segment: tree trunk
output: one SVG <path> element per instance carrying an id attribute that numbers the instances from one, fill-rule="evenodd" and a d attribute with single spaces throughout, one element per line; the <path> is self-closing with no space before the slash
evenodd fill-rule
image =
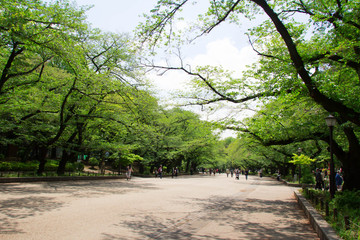
<path id="1" fill-rule="evenodd" d="M 333 141 L 333 151 L 338 160 L 342 163 L 343 173 L 343 179 L 344 181 L 343 190 L 360 190 L 360 144 L 358 138 L 353 129 L 345 126 L 343 130 L 347 138 L 349 144 L 349 148 L 348 152 L 343 151 L 342 147 L 338 145 L 336 141 Z"/>
<path id="2" fill-rule="evenodd" d="M 57 174 L 60 175 L 64 175 L 65 173 L 65 167 L 67 162 L 69 158 L 69 156 L 66 150 L 63 150 L 62 157 L 59 163 L 57 170 Z"/>
<path id="3" fill-rule="evenodd" d="M 46 158 L 48 150 L 47 147 L 40 147 L 39 150 L 39 162 L 40 160 L 39 166 L 37 172 L 38 175 L 42 175 L 42 174 L 44 171 L 45 170 Z"/>
<path id="4" fill-rule="evenodd" d="M 5 159 L 8 160 L 17 160 L 19 147 L 16 145 L 12 144 L 8 144 L 7 147 L 7 149 Z"/>
<path id="5" fill-rule="evenodd" d="M 139 173 L 142 174 L 144 173 L 144 165 L 140 163 L 139 166 Z"/>
<path id="6" fill-rule="evenodd" d="M 186 165 L 185 172 L 188 173 L 190 169 L 190 162 L 191 162 L 189 158 L 187 159 L 186 160 Z"/>
<path id="7" fill-rule="evenodd" d="M 57 148 L 56 147 L 52 147 L 51 151 L 51 155 L 50 158 L 52 159 L 56 159 L 57 157 L 56 152 L 57 154 Z"/>
<path id="8" fill-rule="evenodd" d="M 355 153 L 349 153 L 346 160 L 341 161 L 343 165 L 343 176 L 344 184 L 342 189 L 345 190 L 360 190 L 360 162 L 359 155 Z"/>

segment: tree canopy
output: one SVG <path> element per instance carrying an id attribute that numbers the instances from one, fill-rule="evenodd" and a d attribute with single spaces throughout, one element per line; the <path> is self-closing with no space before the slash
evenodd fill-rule
<path id="1" fill-rule="evenodd" d="M 166 109 L 159 105 L 147 82 L 144 70 L 137 61 L 138 52 L 134 47 L 134 40 L 125 34 L 106 33 L 90 27 L 86 20 L 86 8 L 78 7 L 69 1 L 44 2 L 39 0 L 21 0 L 17 1 L 1 1 L 0 20 L 0 62 L 1 66 L 0 93 L 0 153 L 1 160 L 15 159 L 20 161 L 39 160 L 38 174 L 42 174 L 47 158 L 52 157 L 55 148 L 63 151 L 57 172 L 63 175 L 67 162 L 75 162 L 80 154 L 98 158 L 101 163 L 107 160 L 118 166 L 138 161 L 142 171 L 160 164 L 182 168 L 187 171 L 211 160 L 214 147 L 218 138 L 210 125 L 191 112 L 179 109 Z"/>
<path id="2" fill-rule="evenodd" d="M 360 113 L 358 98 L 359 92 L 359 43 L 358 39 L 360 24 L 358 20 L 359 1 L 267 1 L 263 0 L 229 1 L 209 1 L 208 9 L 203 9 L 197 21 L 193 21 L 196 32 L 191 32 L 194 39 L 205 34 L 211 34 L 212 30 L 227 22 L 241 24 L 239 17 L 265 19 L 248 30 L 250 44 L 260 57 L 259 61 L 250 68 L 239 78 L 235 78 L 218 67 L 203 66 L 188 68 L 184 62 L 179 66 L 170 66 L 169 69 L 182 70 L 193 76 L 197 88 L 203 89 L 195 102 L 190 104 L 211 104 L 221 101 L 225 101 L 241 104 L 256 100 L 263 110 L 250 119 L 239 123 L 237 119 L 228 121 L 225 126 L 247 133 L 264 146 L 281 146 L 292 145 L 295 153 L 298 142 L 321 141 L 329 143 L 328 132 L 324 119 L 327 115 L 332 114 L 336 117 L 339 125 L 336 129 L 334 152 L 344 171 L 345 189 L 360 189 L 360 180 L 357 173 L 360 169 L 359 135 Z M 152 10 L 145 23 L 141 25 L 139 34 L 144 40 L 153 44 L 173 41 L 181 34 L 174 33 L 177 16 L 182 8 L 191 6 L 192 1 L 185 0 L 158 1 L 158 5 Z M 326 150 L 323 144 L 316 143 L 321 147 Z M 189 37 L 182 33 L 182 39 Z"/>

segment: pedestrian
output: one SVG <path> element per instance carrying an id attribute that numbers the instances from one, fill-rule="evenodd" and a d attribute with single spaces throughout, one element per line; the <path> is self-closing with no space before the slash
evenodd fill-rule
<path id="1" fill-rule="evenodd" d="M 245 170 L 244 175 L 245 173 L 245 179 L 248 180 L 248 170 Z"/>
<path id="2" fill-rule="evenodd" d="M 230 170 L 228 169 L 226 169 L 227 178 L 229 176 Z"/>
<path id="3" fill-rule="evenodd" d="M 175 169 L 175 177 L 179 176 L 178 175 L 179 170 L 177 166 Z"/>
<path id="4" fill-rule="evenodd" d="M 239 169 L 235 169 L 236 180 L 239 180 L 240 170 Z"/>
<path id="5" fill-rule="evenodd" d="M 158 174 L 160 178 L 161 179 L 162 179 L 162 175 L 163 171 L 162 165 L 160 165 L 160 167 L 158 169 Z"/>
<path id="6" fill-rule="evenodd" d="M 234 170 L 232 168 L 230 171 L 231 177 L 233 177 Z"/>
<path id="7" fill-rule="evenodd" d="M 328 190 L 329 188 L 329 178 L 327 169 L 325 169 L 323 170 L 324 174 L 323 180 L 324 182 L 324 190 Z"/>
<path id="8" fill-rule="evenodd" d="M 127 167 L 126 172 L 126 176 L 127 180 L 131 179 L 131 174 L 133 170 L 132 169 L 131 165 L 130 163 Z"/>
<path id="9" fill-rule="evenodd" d="M 325 191 L 326 188 L 325 187 L 325 171 L 323 170 L 321 170 L 322 183 L 322 187 Z"/>
<path id="10" fill-rule="evenodd" d="M 321 170 L 317 168 L 316 171 L 315 176 L 316 182 L 315 189 L 318 189 L 322 190 L 323 181 L 321 173 Z"/>
<path id="11" fill-rule="evenodd" d="M 337 189 L 341 189 L 342 183 L 343 183 L 343 179 L 342 176 L 341 176 L 339 171 L 338 170 L 335 177 L 335 181 L 337 188 Z"/>

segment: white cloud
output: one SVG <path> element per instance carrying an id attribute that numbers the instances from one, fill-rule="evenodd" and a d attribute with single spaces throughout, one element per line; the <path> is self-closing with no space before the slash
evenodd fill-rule
<path id="1" fill-rule="evenodd" d="M 217 66 L 221 66 L 227 70 L 234 71 L 235 76 L 240 76 L 247 66 L 253 63 L 258 59 L 256 53 L 252 50 L 251 46 L 247 46 L 240 49 L 236 47 L 235 43 L 228 38 L 221 39 L 210 42 L 206 45 L 206 52 L 195 55 L 184 59 L 184 63 L 190 65 L 193 69 L 197 66 L 208 65 Z M 169 93 L 178 90 L 185 90 L 190 78 L 192 78 L 182 71 L 171 70 L 160 76 L 153 74 L 149 77 L 153 80 L 154 84 L 159 92 L 160 96 L 165 96 Z M 165 60 L 159 63 L 159 65 L 166 66 Z M 176 63 L 176 60 L 172 61 Z"/>
<path id="2" fill-rule="evenodd" d="M 240 49 L 236 47 L 235 43 L 228 38 L 224 38 L 209 43 L 206 47 L 206 53 L 195 56 L 191 61 L 192 65 L 206 65 L 221 66 L 228 70 L 234 71 L 238 76 L 244 70 L 246 65 L 249 65 L 257 60 L 257 54 L 252 50 L 251 46 L 247 46 Z"/>
<path id="3" fill-rule="evenodd" d="M 189 64 L 193 70 L 197 66 L 209 65 L 216 66 L 222 66 L 225 70 L 233 71 L 235 76 L 237 77 L 241 76 L 242 71 L 246 70 L 246 65 L 250 65 L 258 59 L 257 55 L 249 45 L 240 49 L 228 38 L 224 38 L 208 43 L 205 48 L 205 52 L 197 54 L 191 57 L 184 58 L 184 64 Z M 152 73 L 151 78 L 156 88 L 157 95 L 160 99 L 160 103 L 167 105 L 176 104 L 177 100 L 170 94 L 179 90 L 186 91 L 187 89 L 191 78 L 192 77 L 181 71 L 167 71 L 166 73 L 160 76 Z M 233 117 L 239 120 L 249 116 L 253 114 L 253 112 L 245 109 L 239 109 L 239 104 L 233 104 L 222 102 L 215 111 L 201 111 L 199 106 L 189 106 L 185 109 L 198 113 L 203 120 L 220 120 L 229 117 Z M 235 137 L 237 132 L 232 131 L 228 131 L 222 134 L 223 138 L 230 136 Z M 169 61 L 161 61 L 160 66 L 166 66 Z M 176 64 L 177 59 L 173 58 L 171 64 Z M 180 65 L 174 65 L 175 67 Z"/>

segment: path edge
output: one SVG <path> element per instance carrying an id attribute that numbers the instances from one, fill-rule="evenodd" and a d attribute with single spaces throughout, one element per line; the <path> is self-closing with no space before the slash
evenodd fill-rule
<path id="1" fill-rule="evenodd" d="M 321 240 L 336 240 L 341 239 L 336 233 L 329 223 L 326 222 L 323 218 L 314 208 L 305 198 L 305 197 L 300 194 L 299 190 L 295 190 L 294 192 L 295 198 L 296 198 L 299 205 L 303 210 L 308 219 L 309 219 L 310 223 L 318 235 Z"/>

